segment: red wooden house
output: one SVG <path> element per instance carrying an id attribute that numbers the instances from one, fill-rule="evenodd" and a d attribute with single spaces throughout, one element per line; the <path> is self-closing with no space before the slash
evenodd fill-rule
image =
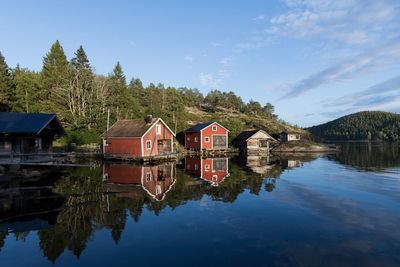
<path id="1" fill-rule="evenodd" d="M 130 164 L 111 164 L 107 162 L 103 166 L 103 177 L 107 184 L 117 185 L 121 185 L 125 186 L 120 191 L 124 191 L 128 189 L 127 185 L 134 185 L 142 187 L 144 191 L 154 199 L 160 201 L 164 199 L 166 195 L 173 187 L 175 183 L 174 172 L 174 167 L 172 164 L 168 164 L 153 166 L 137 166 Z"/>
<path id="2" fill-rule="evenodd" d="M 147 116 L 146 119 L 122 120 L 117 121 L 110 129 L 101 135 L 103 142 L 103 153 L 106 157 L 137 158 L 149 157 L 156 156 L 173 152 L 173 139 L 175 134 L 161 118 L 152 118 L 152 116 Z"/>
<path id="3" fill-rule="evenodd" d="M 185 146 L 187 149 L 200 150 L 226 150 L 228 147 L 228 136 L 229 130 L 224 127 L 216 122 L 208 122 L 206 123 L 200 123 L 186 130 L 185 135 Z"/>
<path id="4" fill-rule="evenodd" d="M 225 178 L 229 176 L 228 162 L 228 158 L 204 158 L 186 157 L 185 162 L 185 169 L 188 173 L 208 182 L 213 186 L 218 186 L 222 182 L 223 182 Z"/>

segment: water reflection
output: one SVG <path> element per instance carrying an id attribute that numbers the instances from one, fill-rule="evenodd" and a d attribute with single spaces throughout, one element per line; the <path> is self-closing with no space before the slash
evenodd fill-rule
<path id="1" fill-rule="evenodd" d="M 384 143 L 386 142 L 344 142 L 342 143 L 337 143 L 341 146 L 341 151 L 334 155 L 330 155 L 329 158 L 339 162 L 340 163 L 357 169 L 369 171 L 383 171 L 387 169 L 400 166 L 400 142 Z"/>
<path id="2" fill-rule="evenodd" d="M 106 162 L 103 166 L 103 178 L 107 185 L 108 191 L 127 195 L 131 186 L 141 186 L 154 200 L 160 201 L 164 199 L 167 193 L 171 190 L 174 185 L 176 180 L 175 178 L 174 165 L 172 164 L 167 164 L 152 166 L 139 166 L 128 164 L 118 164 Z"/>
<path id="3" fill-rule="evenodd" d="M 370 170 L 384 170 L 395 167 L 394 173 L 399 174 L 400 161 L 397 147 L 391 147 L 388 151 L 371 148 L 369 154 L 359 156 L 365 160 L 357 161 L 357 153 L 368 151 L 365 146 L 344 148 L 342 154 L 324 156 L 307 154 L 301 155 L 278 155 L 225 158 L 185 158 L 182 164 L 165 164 L 150 166 L 106 163 L 97 168 L 33 168 L 5 169 L 0 177 L 0 263 L 5 260 L 12 262 L 12 256 L 20 250 L 27 254 L 26 246 L 38 247 L 49 262 L 65 264 L 71 253 L 77 259 L 83 258 L 82 253 L 101 246 L 109 251 L 119 250 L 123 258 L 115 260 L 117 265 L 128 259 L 133 262 L 139 261 L 144 250 L 152 248 L 171 253 L 179 248 L 190 258 L 195 257 L 199 247 L 210 246 L 218 251 L 222 247 L 226 256 L 235 259 L 241 255 L 237 250 L 252 254 L 236 265 L 265 262 L 265 258 L 271 258 L 279 265 L 310 265 L 314 258 L 320 263 L 327 259 L 331 263 L 355 252 L 358 257 L 366 258 L 362 251 L 369 238 L 383 247 L 392 261 L 400 236 L 395 222 L 398 218 L 400 179 L 384 179 L 380 176 L 371 176 Z M 365 168 L 363 172 L 334 165 L 333 161 L 360 169 Z M 75 261 L 84 264 L 95 260 L 88 251 L 84 261 Z M 96 238 L 100 232 L 112 238 L 112 242 Z M 211 253 L 212 261 L 218 265 L 224 265 L 215 254 Z M 321 244 L 331 249 L 321 251 L 317 249 Z M 262 259 L 258 256 L 261 251 L 269 254 Z M 266 225 L 275 225 L 275 231 L 270 231 Z M 131 255 L 134 247 L 140 254 Z M 37 258 L 36 254 L 28 254 L 32 259 Z M 96 259 L 104 259 L 101 254 L 97 254 Z M 376 253 L 369 246 L 368 253 Z M 354 264 L 362 262 L 355 260 Z"/>
<path id="4" fill-rule="evenodd" d="M 203 180 L 209 182 L 213 186 L 217 186 L 224 181 L 226 177 L 229 177 L 228 158 L 213 158 L 191 157 L 185 157 L 185 168 L 186 172 L 195 176 Z"/>

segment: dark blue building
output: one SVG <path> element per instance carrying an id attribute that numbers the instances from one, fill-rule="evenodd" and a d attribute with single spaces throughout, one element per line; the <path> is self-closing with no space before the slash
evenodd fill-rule
<path id="1" fill-rule="evenodd" d="M 24 154 L 29 153 L 52 152 L 52 144 L 55 139 L 66 134 L 61 124 L 55 114 L 31 113 L 0 112 L 0 153 L 5 154 L 5 153 Z"/>

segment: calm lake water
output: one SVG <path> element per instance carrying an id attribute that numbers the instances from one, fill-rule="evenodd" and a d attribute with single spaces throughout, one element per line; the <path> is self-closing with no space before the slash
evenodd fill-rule
<path id="1" fill-rule="evenodd" d="M 0 183 L 0 266 L 239 266 L 400 266 L 400 144 L 350 143 L 342 144 L 342 152 L 336 155 L 308 155 L 210 159 L 188 158 L 177 164 L 167 164 L 156 166 L 140 166 L 117 164 L 104 164 L 97 167 L 51 168 L 30 167 L 22 169 L 12 168 L 1 176 Z"/>

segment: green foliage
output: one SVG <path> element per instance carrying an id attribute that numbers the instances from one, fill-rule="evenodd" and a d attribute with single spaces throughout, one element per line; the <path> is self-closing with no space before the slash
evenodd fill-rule
<path id="1" fill-rule="evenodd" d="M 247 104 L 232 91 L 224 92 L 217 90 L 210 91 L 205 97 L 198 89 L 166 87 L 160 83 L 156 85 L 152 83 L 145 87 L 140 79 L 134 77 L 128 85 L 121 65 L 118 61 L 111 73 L 106 76 L 95 74 L 84 49 L 81 45 L 76 51 L 72 59 L 68 61 L 60 42 L 56 41 L 43 59 L 42 71 L 38 73 L 17 67 L 11 72 L 5 62 L 4 58 L 0 55 L 0 109 L 21 112 L 55 112 L 66 129 L 71 135 L 61 141 L 67 145 L 72 143 L 81 144 L 98 142 L 98 136 L 105 131 L 108 109 L 111 113 L 110 120 L 111 124 L 120 119 L 140 118 L 147 114 L 151 114 L 155 117 L 161 117 L 177 134 L 197 122 L 215 120 L 226 126 L 231 132 L 232 139 L 244 129 L 255 127 L 276 133 L 283 129 L 274 113 L 274 106 L 267 102 L 264 107 L 258 102 L 252 100 Z"/>
<path id="2" fill-rule="evenodd" d="M 43 59 L 42 76 L 42 82 L 43 86 L 42 91 L 40 94 L 40 103 L 42 111 L 51 112 L 55 112 L 61 120 L 67 120 L 67 114 L 63 112 L 68 105 L 67 98 L 68 96 L 67 89 L 71 76 L 71 70 L 66 56 L 63 49 L 58 40 L 52 45 L 50 50 Z"/>
<path id="3" fill-rule="evenodd" d="M 63 146 L 68 147 L 66 148 L 70 149 L 75 145 L 80 145 L 96 143 L 100 143 L 100 138 L 97 132 L 89 131 L 84 129 L 82 130 L 77 130 L 69 132 L 68 131 L 68 135 L 60 139 L 59 143 Z"/>
<path id="4" fill-rule="evenodd" d="M 311 127 L 308 130 L 315 135 L 326 140 L 373 140 L 396 141 L 400 140 L 400 114 L 376 111 L 366 111 L 364 112 L 360 112 L 345 116 L 327 123 Z"/>
<path id="5" fill-rule="evenodd" d="M 17 66 L 13 73 L 14 82 L 16 87 L 15 88 L 15 93 L 13 101 L 12 110 L 16 112 L 39 112 L 39 95 L 41 88 L 41 77 L 40 73 L 30 71 L 26 69 L 22 69 Z"/>
<path id="6" fill-rule="evenodd" d="M 0 51 L 0 111 L 9 111 L 11 108 L 12 96 L 13 98 L 15 88 L 15 84 L 14 84 L 11 72 L 3 56 Z"/>

